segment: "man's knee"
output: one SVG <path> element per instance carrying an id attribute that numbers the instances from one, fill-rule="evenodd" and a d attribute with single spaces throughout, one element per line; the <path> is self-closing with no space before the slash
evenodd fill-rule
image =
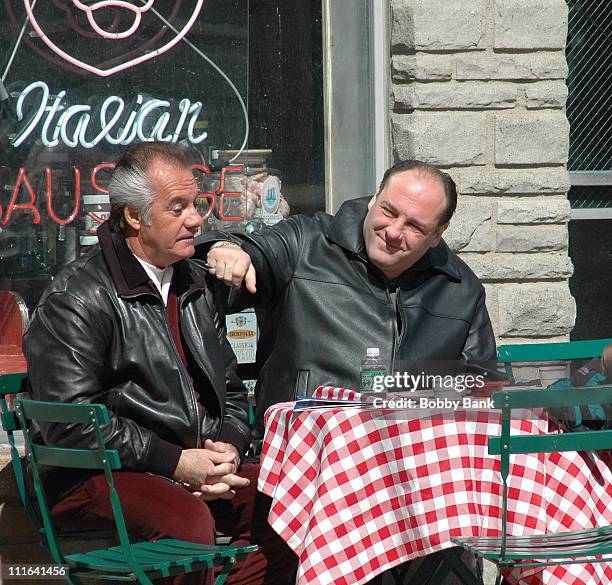
<path id="1" fill-rule="evenodd" d="M 208 505 L 197 497 L 186 492 L 188 499 L 181 498 L 181 501 L 165 510 L 161 508 L 155 511 L 161 515 L 155 520 L 153 527 L 158 534 L 150 538 L 174 538 L 202 544 L 215 544 L 215 523 Z"/>
<path id="2" fill-rule="evenodd" d="M 119 496 L 128 532 L 135 538 L 150 540 L 164 538 L 175 538 L 205 544 L 214 544 L 215 524 L 207 504 L 180 486 L 162 477 L 147 474 L 128 472 L 115 473 L 115 487 Z M 84 486 L 86 497 L 79 499 L 78 504 L 83 520 L 92 519 L 97 525 L 101 522 L 113 522 L 113 515 L 109 499 L 108 486 L 103 476 L 96 476 L 88 480 Z"/>
<path id="3" fill-rule="evenodd" d="M 215 523 L 208 505 L 199 498 L 181 487 L 162 478 L 154 476 L 146 476 L 146 489 L 132 489 L 135 487 L 144 488 L 144 486 L 132 486 L 128 493 L 119 489 L 120 495 L 128 507 L 126 511 L 126 519 L 129 524 L 134 522 L 138 525 L 142 521 L 142 528 L 148 531 L 145 535 L 147 539 L 172 538 L 180 539 L 203 544 L 214 544 Z"/>

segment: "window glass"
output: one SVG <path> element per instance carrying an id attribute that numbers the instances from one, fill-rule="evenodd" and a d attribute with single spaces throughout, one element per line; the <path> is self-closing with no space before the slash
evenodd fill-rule
<path id="1" fill-rule="evenodd" d="M 250 0 L 250 19 L 249 108 L 251 121 L 250 146 L 254 149 L 266 149 L 270 151 L 269 166 L 280 174 L 282 181 L 282 193 L 290 205 L 291 213 L 312 213 L 325 208 L 324 174 L 325 159 L 323 118 L 322 0 L 302 0 L 291 2 L 280 0 Z"/>
<path id="2" fill-rule="evenodd" d="M 612 304 L 609 293 L 612 282 L 612 272 L 609 268 L 612 258 L 612 212 L 612 136 L 608 130 L 612 113 L 612 93 L 610 84 L 605 82 L 612 74 L 612 4 L 604 0 L 589 2 L 568 0 L 568 36 L 566 52 L 569 67 L 567 113 L 570 124 L 570 148 L 568 166 L 573 185 L 568 194 L 572 209 L 572 219 L 569 223 L 569 253 L 573 266 L 573 274 L 570 280 L 570 290 L 576 301 L 576 323 L 571 335 L 572 340 L 612 337 Z"/>
<path id="3" fill-rule="evenodd" d="M 569 70 L 567 112 L 570 123 L 570 152 L 568 166 L 569 171 L 612 171 L 612 137 L 607 129 L 612 115 L 612 89 L 610 84 L 602 81 L 610 79 L 612 72 L 612 4 L 604 0 L 595 0 L 591 2 L 582 2 L 578 0 L 568 0 L 568 35 L 566 51 Z"/>
<path id="4" fill-rule="evenodd" d="M 309 0 L 291 3 L 274 0 L 199 0 L 111 2 L 74 2 L 70 0 L 4 0 L 0 9 L 0 165 L 0 289 L 18 292 L 31 310 L 52 277 L 60 268 L 96 243 L 95 229 L 108 216 L 107 186 L 113 162 L 126 144 L 141 140 L 159 139 L 189 144 L 195 159 L 195 171 L 201 186 L 200 207 L 210 226 L 236 230 L 255 229 L 295 212 L 312 212 L 325 207 L 323 128 L 321 1 Z"/>

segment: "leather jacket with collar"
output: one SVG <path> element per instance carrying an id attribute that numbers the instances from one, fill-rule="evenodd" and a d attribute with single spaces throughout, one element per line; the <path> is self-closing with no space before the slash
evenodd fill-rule
<path id="1" fill-rule="evenodd" d="M 104 429 L 107 447 L 119 451 L 123 470 L 154 473 L 171 477 L 182 450 L 201 446 L 206 438 L 230 442 L 244 454 L 250 441 L 247 419 L 246 389 L 235 372 L 236 359 L 226 339 L 224 317 L 216 308 L 224 306 L 226 289 L 209 278 L 199 261 L 185 260 L 174 264 L 172 284 L 177 292 L 183 347 L 192 357 L 189 373 L 182 363 L 171 333 L 164 304 L 142 267 L 130 251 L 122 234 L 112 233 L 105 223 L 98 231 L 100 247 L 67 266 L 59 273 L 40 299 L 24 337 L 24 348 L 33 395 L 38 400 L 101 403 L 108 407 L 111 421 Z M 41 429 L 43 442 L 54 446 L 71 445 L 90 446 L 94 438 L 83 427 L 46 424 Z M 59 472 L 49 468 L 45 473 L 53 475 L 52 490 L 56 499 L 83 481 L 87 474 Z M 198 376 L 202 407 L 199 412 L 191 376 Z"/>
<path id="2" fill-rule="evenodd" d="M 234 306 L 235 311 L 251 305 L 264 309 L 257 358 L 259 371 L 256 389 L 257 411 L 256 425 L 261 433 L 264 410 L 272 404 L 311 394 L 320 384 L 358 388 L 360 365 L 368 347 L 378 347 L 389 373 L 405 371 L 414 361 L 461 360 L 468 362 L 494 362 L 496 358 L 495 340 L 485 302 L 484 288 L 470 269 L 442 241 L 392 283 L 367 258 L 362 232 L 369 197 L 346 201 L 335 216 L 320 212 L 311 217 L 298 214 L 270 228 L 245 236 L 233 234 L 253 261 L 257 275 L 257 295 L 247 295 L 242 288 Z M 204 255 L 211 241 L 224 237 L 208 233 L 197 248 L 197 255 Z"/>

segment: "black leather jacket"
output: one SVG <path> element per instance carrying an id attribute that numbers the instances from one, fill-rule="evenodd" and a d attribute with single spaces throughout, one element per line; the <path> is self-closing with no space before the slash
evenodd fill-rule
<path id="1" fill-rule="evenodd" d="M 416 360 L 464 360 L 470 362 L 494 362 L 496 358 L 495 340 L 485 304 L 484 288 L 470 269 L 442 241 L 392 283 L 368 260 L 363 242 L 362 229 L 369 197 L 346 201 L 334 217 L 320 211 L 312 217 L 297 215 L 270 228 L 247 236 L 236 236 L 253 261 L 257 274 L 257 296 L 245 295 L 243 288 L 233 309 L 256 305 L 265 309 L 257 356 L 259 372 L 256 389 L 257 407 L 257 427 L 261 433 L 264 410 L 272 404 L 309 394 L 320 385 L 336 385 L 358 389 L 360 364 L 368 347 L 378 347 L 389 372 L 400 372 Z M 207 252 L 210 241 L 224 237 L 207 233 L 198 249 L 200 256 Z"/>
<path id="2" fill-rule="evenodd" d="M 108 407 L 112 421 L 103 429 L 108 448 L 118 449 L 123 469 L 172 476 L 182 449 L 199 447 L 208 438 L 230 442 L 244 454 L 250 441 L 247 417 L 246 389 L 235 373 L 236 359 L 225 337 L 224 316 L 217 311 L 225 302 L 226 289 L 208 276 L 199 262 L 191 260 L 174 263 L 173 283 L 177 291 L 183 347 L 192 357 L 189 373 L 181 361 L 169 327 L 165 307 L 142 267 L 129 250 L 122 235 L 110 232 L 106 224 L 99 229 L 100 248 L 75 261 L 61 271 L 41 298 L 24 337 L 24 347 L 33 394 L 37 400 L 102 403 Z M 43 442 L 56 446 L 89 446 L 94 440 L 84 427 L 46 424 L 41 428 Z M 87 474 L 62 472 L 46 469 L 46 476 L 52 475 L 50 500 L 57 499 L 84 480 Z M 191 376 L 198 376 L 203 414 L 199 414 Z"/>

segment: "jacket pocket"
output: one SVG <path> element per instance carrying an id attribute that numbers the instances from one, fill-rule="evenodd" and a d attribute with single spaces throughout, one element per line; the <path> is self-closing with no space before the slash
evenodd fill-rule
<path id="1" fill-rule="evenodd" d="M 310 374 L 310 370 L 298 370 L 297 373 L 296 382 L 294 392 L 293 400 L 295 400 L 300 396 L 306 396 L 312 394 L 312 388 L 309 394 L 309 388 L 308 383 Z"/>

